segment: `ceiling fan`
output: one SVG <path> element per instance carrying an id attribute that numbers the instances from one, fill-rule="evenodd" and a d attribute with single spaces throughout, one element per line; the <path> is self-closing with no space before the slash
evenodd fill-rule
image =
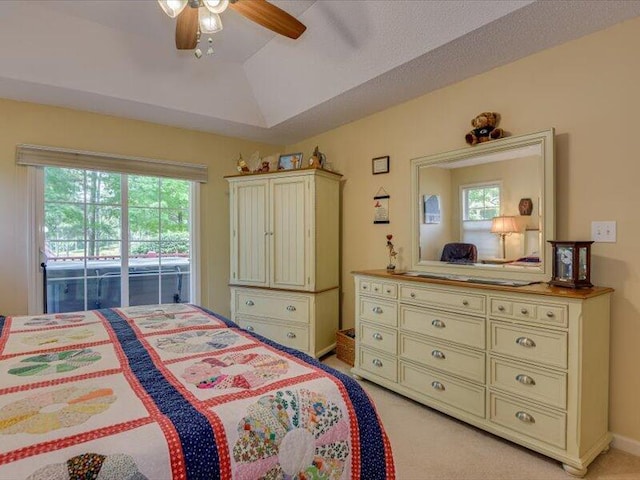
<path id="1" fill-rule="evenodd" d="M 157 0 L 165 13 L 172 18 L 177 18 L 175 41 L 177 50 L 191 50 L 196 48 L 201 34 L 212 34 L 222 30 L 222 24 L 219 14 L 225 11 L 228 7 L 249 19 L 277 33 L 295 40 L 306 30 L 305 25 L 283 10 L 265 0 Z M 196 57 L 200 58 L 202 54 L 199 48 L 195 50 Z M 209 53 L 213 53 L 211 45 L 213 39 L 209 38 Z"/>

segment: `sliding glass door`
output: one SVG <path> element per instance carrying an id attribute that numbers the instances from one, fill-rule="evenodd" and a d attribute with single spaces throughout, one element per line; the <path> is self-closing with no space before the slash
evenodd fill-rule
<path id="1" fill-rule="evenodd" d="M 44 166 L 43 183 L 43 195 L 44 203 L 42 223 L 45 278 L 43 287 L 45 311 L 51 313 L 132 305 L 191 302 L 192 244 L 191 226 L 193 185 L 190 181 Z"/>

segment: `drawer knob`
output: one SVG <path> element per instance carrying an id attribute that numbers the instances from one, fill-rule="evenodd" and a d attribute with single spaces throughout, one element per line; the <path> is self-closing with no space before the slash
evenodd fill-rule
<path id="1" fill-rule="evenodd" d="M 387 289 L 386 292 L 387 294 L 391 294 L 391 289 Z"/>
<path id="2" fill-rule="evenodd" d="M 521 314 L 526 315 L 529 313 L 528 310 L 529 309 L 523 308 L 520 310 Z"/>
<path id="3" fill-rule="evenodd" d="M 253 301 L 252 300 L 248 300 L 244 303 L 248 306 L 253 306 L 255 305 Z"/>
<path id="4" fill-rule="evenodd" d="M 546 315 L 549 318 L 553 318 L 555 316 L 554 312 L 550 311 L 548 311 L 547 310 Z"/>
<path id="5" fill-rule="evenodd" d="M 292 312 L 296 311 L 296 307 L 292 305 L 288 305 L 286 308 L 286 310 Z"/>
<path id="6" fill-rule="evenodd" d="M 413 291 L 410 295 L 411 298 L 415 298 L 416 296 L 416 295 Z"/>
<path id="7" fill-rule="evenodd" d="M 469 303 L 466 299 L 462 301 L 462 303 L 464 306 L 468 306 L 469 304 Z"/>
<path id="8" fill-rule="evenodd" d="M 374 359 L 372 362 L 374 366 L 378 367 L 382 367 L 383 365 L 382 361 L 378 359 Z"/>
<path id="9" fill-rule="evenodd" d="M 444 385 L 441 382 L 437 381 L 433 381 L 431 384 L 432 388 L 436 389 L 434 390 L 444 391 L 445 389 Z"/>
<path id="10" fill-rule="evenodd" d="M 379 341 L 383 339 L 382 335 L 379 333 L 377 332 L 372 335 L 372 336 L 374 339 Z"/>
<path id="11" fill-rule="evenodd" d="M 437 328 L 445 328 L 446 324 L 442 321 L 438 319 L 435 319 L 431 321 L 432 326 L 433 326 Z"/>
<path id="12" fill-rule="evenodd" d="M 254 332 L 255 330 L 256 329 L 252 326 L 250 325 L 249 324 L 246 328 L 247 331 Z"/>
<path id="13" fill-rule="evenodd" d="M 505 309 L 504 305 L 499 305 L 497 308 L 500 312 L 504 312 L 505 310 Z"/>
<path id="14" fill-rule="evenodd" d="M 377 288 L 376 286 L 374 289 L 375 292 L 378 292 L 379 290 L 378 286 Z"/>
<path id="15" fill-rule="evenodd" d="M 444 353 L 441 351 L 437 350 L 433 350 L 431 353 L 431 355 L 435 358 L 440 359 L 444 359 L 446 358 Z"/>
<path id="16" fill-rule="evenodd" d="M 380 314 L 384 313 L 383 312 L 382 308 L 378 306 L 372 309 L 373 313 Z"/>
<path id="17" fill-rule="evenodd" d="M 519 337 L 516 339 L 516 343 L 521 346 L 529 348 L 532 348 L 536 346 L 536 344 L 534 340 L 527 337 Z"/>
<path id="18" fill-rule="evenodd" d="M 517 411 L 515 415 L 517 419 L 525 423 L 531 423 L 529 424 L 535 423 L 535 420 L 533 416 L 523 411 Z"/>
<path id="19" fill-rule="evenodd" d="M 535 380 L 531 377 L 527 375 L 523 374 L 518 374 L 515 378 L 518 382 L 524 385 L 534 385 L 536 384 Z"/>
<path id="20" fill-rule="evenodd" d="M 367 285 L 362 285 L 362 289 L 365 290 L 367 290 L 368 286 L 367 288 Z"/>
<path id="21" fill-rule="evenodd" d="M 296 334 L 293 332 L 288 332 L 286 336 L 288 337 L 286 338 L 292 339 L 296 338 Z"/>

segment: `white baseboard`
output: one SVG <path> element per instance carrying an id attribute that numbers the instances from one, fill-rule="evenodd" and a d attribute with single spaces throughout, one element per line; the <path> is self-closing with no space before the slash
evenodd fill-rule
<path id="1" fill-rule="evenodd" d="M 631 454 L 638 456 L 640 456 L 640 441 L 617 434 L 613 434 L 613 440 L 612 445 L 613 447 Z"/>

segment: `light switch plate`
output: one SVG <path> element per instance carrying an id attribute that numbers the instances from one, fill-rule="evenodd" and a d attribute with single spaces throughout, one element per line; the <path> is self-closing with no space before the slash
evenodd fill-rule
<path id="1" fill-rule="evenodd" d="M 616 243 L 616 221 L 593 221 L 591 225 L 592 235 L 592 240 L 596 242 L 601 242 Z"/>

